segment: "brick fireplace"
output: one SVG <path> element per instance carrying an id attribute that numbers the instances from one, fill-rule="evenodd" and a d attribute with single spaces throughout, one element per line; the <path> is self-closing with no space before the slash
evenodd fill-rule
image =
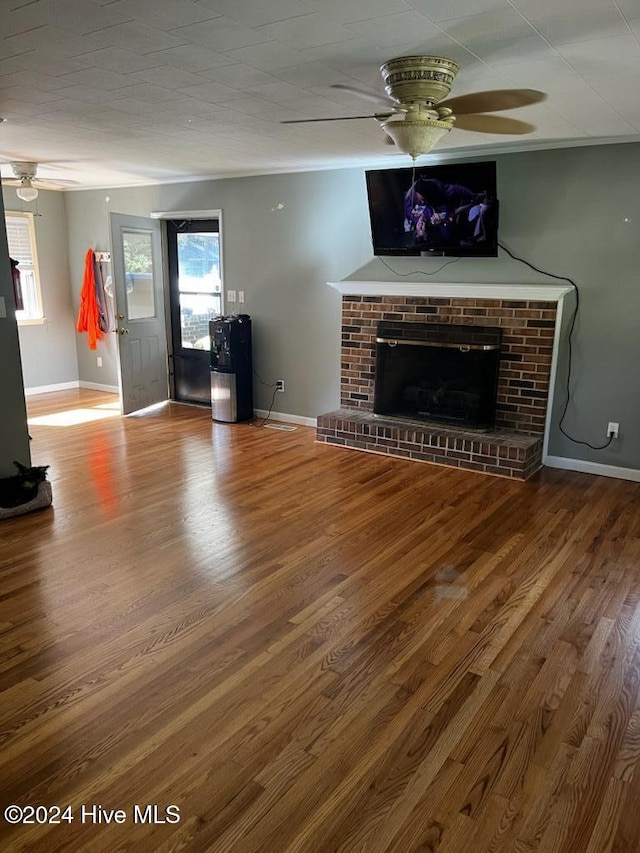
<path id="1" fill-rule="evenodd" d="M 413 284 L 347 281 L 332 284 L 342 295 L 341 392 L 340 409 L 318 416 L 317 437 L 320 442 L 526 480 L 542 466 L 550 417 L 548 404 L 554 383 L 564 301 L 569 287 L 537 285 L 511 285 Z M 454 426 L 373 415 L 377 326 L 382 320 L 401 323 L 458 324 L 502 330 L 502 340 L 498 373 L 495 427 L 487 432 L 468 431 Z"/>

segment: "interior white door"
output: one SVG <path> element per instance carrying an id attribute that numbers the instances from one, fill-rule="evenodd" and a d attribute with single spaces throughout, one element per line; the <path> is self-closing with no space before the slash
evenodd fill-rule
<path id="1" fill-rule="evenodd" d="M 117 327 L 115 331 L 118 340 L 121 398 L 123 414 L 127 414 L 168 399 L 168 361 L 164 305 L 160 224 L 157 220 L 111 213 L 112 268 L 116 306 Z"/>

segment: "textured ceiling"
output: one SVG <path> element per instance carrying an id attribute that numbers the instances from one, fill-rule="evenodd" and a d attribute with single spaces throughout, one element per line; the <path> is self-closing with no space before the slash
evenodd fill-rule
<path id="1" fill-rule="evenodd" d="M 358 165 L 403 166 L 411 161 L 383 144 L 384 133 L 374 120 L 282 126 L 280 120 L 369 113 L 373 104 L 331 86 L 337 82 L 382 91 L 378 66 L 397 55 L 420 53 L 446 56 L 462 65 L 451 95 L 487 89 L 521 87 L 542 89 L 550 95 L 546 103 L 508 113 L 534 123 L 537 131 L 528 137 L 499 137 L 453 130 L 438 147 L 439 151 L 473 152 L 640 139 L 640 0 L 30 0 L 0 0 L 0 117 L 0 162 L 31 159 L 41 163 L 39 176 L 75 179 L 82 186 L 108 186 Z"/>

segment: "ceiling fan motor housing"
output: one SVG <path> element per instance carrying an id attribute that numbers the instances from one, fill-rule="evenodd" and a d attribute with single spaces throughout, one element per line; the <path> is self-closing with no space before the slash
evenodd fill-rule
<path id="1" fill-rule="evenodd" d="M 12 169 L 16 178 L 21 180 L 26 179 L 32 180 L 35 178 L 37 170 L 37 163 L 21 161 L 19 162 L 11 162 Z"/>
<path id="2" fill-rule="evenodd" d="M 433 56 L 406 56 L 393 59 L 382 65 L 381 70 L 387 94 L 397 103 L 402 104 L 417 102 L 437 103 L 447 97 L 459 68 L 458 64 L 446 58 Z"/>

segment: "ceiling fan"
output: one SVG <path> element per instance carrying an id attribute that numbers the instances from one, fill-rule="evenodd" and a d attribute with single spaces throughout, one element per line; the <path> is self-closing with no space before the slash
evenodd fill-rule
<path id="1" fill-rule="evenodd" d="M 395 144 L 400 151 L 409 155 L 414 159 L 428 152 L 453 128 L 496 134 L 527 134 L 535 129 L 533 125 L 518 119 L 483 114 L 531 105 L 545 100 L 546 93 L 529 89 L 510 89 L 479 92 L 446 100 L 459 67 L 454 61 L 438 56 L 401 56 L 386 62 L 380 69 L 387 94 L 391 100 L 387 109 L 370 115 L 290 120 L 281 123 L 288 124 L 328 121 L 338 121 L 374 118 L 379 122 L 387 135 L 389 144 Z M 334 84 L 333 88 L 349 91 L 379 103 L 382 99 L 373 93 L 343 84 Z"/>
<path id="2" fill-rule="evenodd" d="M 38 195 L 38 189 L 56 189 L 77 184 L 72 180 L 36 178 L 39 164 L 34 162 L 20 161 L 15 161 L 10 163 L 14 178 L 8 178 L 2 177 L 2 183 L 9 186 L 15 186 L 18 197 L 27 202 L 35 200 Z"/>

